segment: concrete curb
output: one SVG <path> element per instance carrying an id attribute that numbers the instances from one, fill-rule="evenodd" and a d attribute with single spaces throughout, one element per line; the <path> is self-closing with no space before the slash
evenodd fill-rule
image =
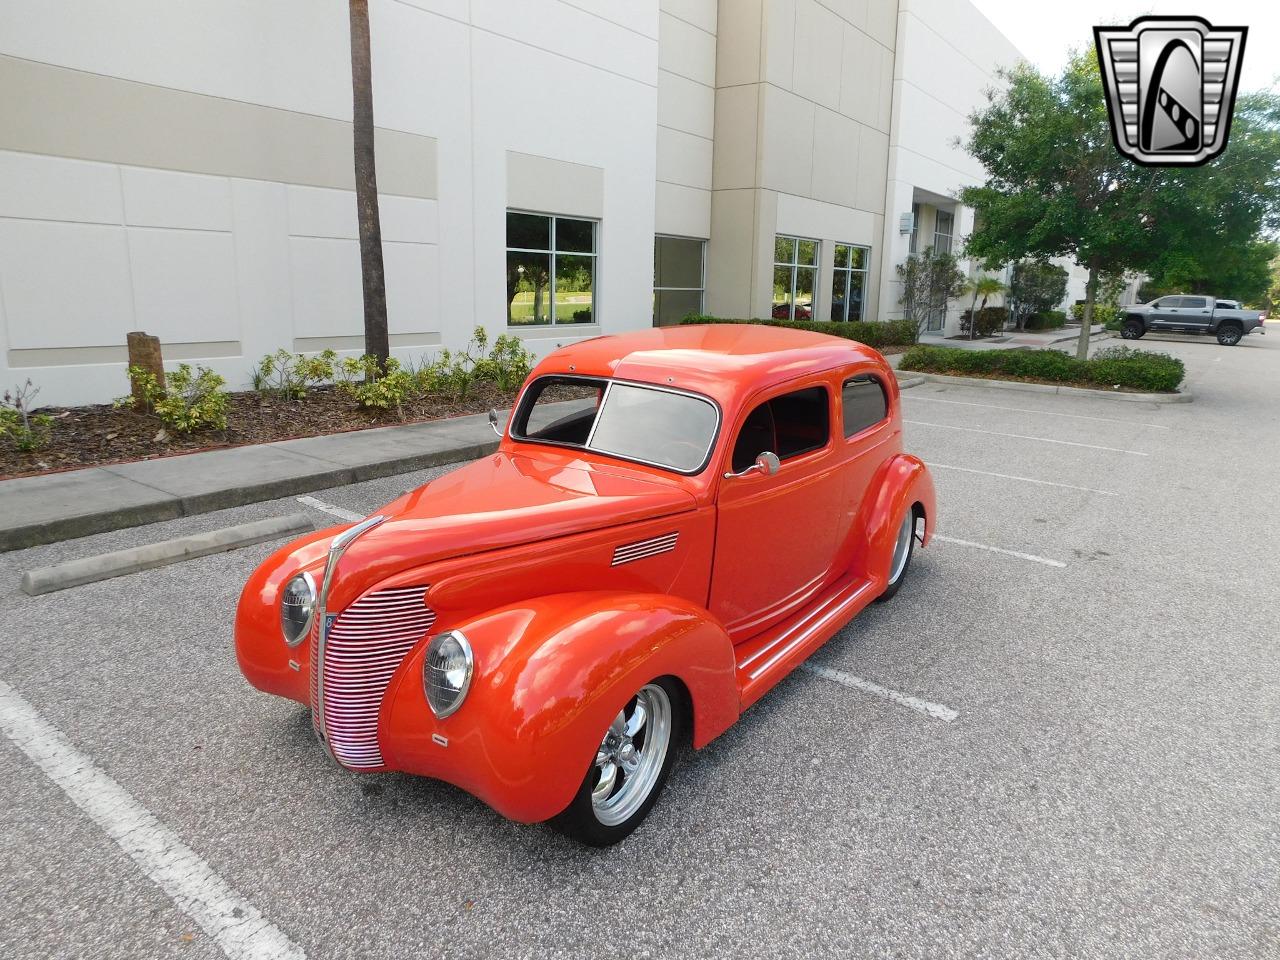
<path id="1" fill-rule="evenodd" d="M 918 375 L 909 375 L 898 374 L 895 370 L 895 374 L 898 378 L 899 390 L 909 389 L 925 382 L 925 377 Z"/>
<path id="2" fill-rule="evenodd" d="M 943 375 L 928 373 L 912 373 L 924 381 L 966 386 L 986 387 L 1023 392 L 1068 395 L 1134 402 L 1158 404 L 1176 404 L 1193 402 L 1194 396 L 1188 389 L 1176 394 L 1148 393 L 1129 393 L 1071 386 Z"/>
<path id="3" fill-rule="evenodd" d="M 155 568 L 313 530 L 314 525 L 310 516 L 298 513 L 215 530 L 147 545 L 70 561 L 25 572 L 19 586 L 26 595 L 35 596 Z"/>

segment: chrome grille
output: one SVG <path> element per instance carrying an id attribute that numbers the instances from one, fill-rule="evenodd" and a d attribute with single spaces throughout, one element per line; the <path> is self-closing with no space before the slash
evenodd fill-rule
<path id="1" fill-rule="evenodd" d="M 672 532 L 667 534 L 641 541 L 619 546 L 615 548 L 611 565 L 615 566 L 674 550 L 678 539 L 678 532 Z"/>
<path id="2" fill-rule="evenodd" d="M 323 703 L 323 732 L 334 758 L 352 770 L 372 770 L 385 766 L 378 744 L 378 716 L 384 694 L 395 672 L 414 645 L 428 633 L 437 617 L 424 603 L 426 585 L 379 590 L 360 598 L 332 621 L 323 643 L 323 664 L 316 670 L 319 651 L 318 633 L 312 636 L 312 703 Z M 313 720 L 319 729 L 320 718 L 313 712 Z M 324 696 L 319 697 L 321 683 Z"/>

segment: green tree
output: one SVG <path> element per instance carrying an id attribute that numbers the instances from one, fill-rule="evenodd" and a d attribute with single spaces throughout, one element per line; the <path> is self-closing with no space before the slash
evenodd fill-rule
<path id="1" fill-rule="evenodd" d="M 919 253 L 911 255 L 895 269 L 903 288 L 898 302 L 903 306 L 906 318 L 915 324 L 917 340 L 927 324 L 930 316 L 946 309 L 948 302 L 962 295 L 966 279 L 957 266 L 957 258 L 952 254 L 929 247 Z"/>
<path id="2" fill-rule="evenodd" d="M 1057 308 L 1066 296 L 1068 273 L 1062 266 L 1044 261 L 1026 260 L 1014 264 L 1010 281 L 1009 298 L 1017 329 L 1022 330 L 1028 316 Z"/>
<path id="3" fill-rule="evenodd" d="M 364 312 L 365 353 L 385 364 L 389 354 L 389 345 L 384 268 L 375 162 L 368 0 L 349 0 L 350 36 L 353 100 L 354 177 L 357 208 Z"/>
<path id="4" fill-rule="evenodd" d="M 985 310 L 990 297 L 1004 293 L 1008 289 L 1005 284 L 996 278 L 980 274 L 964 282 L 962 293 L 972 295 L 970 311 L 969 330 L 970 340 L 975 338 L 978 325 L 978 317 L 980 310 Z M 981 307 L 976 306 L 981 296 Z"/>
<path id="5" fill-rule="evenodd" d="M 1103 277 L 1131 271 L 1148 271 L 1179 250 L 1188 250 L 1197 231 L 1215 235 L 1218 243 L 1251 243 L 1274 222 L 1280 198 L 1280 99 L 1267 94 L 1241 98 L 1227 151 L 1211 163 L 1195 168 L 1141 167 L 1121 155 L 1113 145 L 1095 53 L 1075 55 L 1059 77 L 1046 77 L 1025 64 L 1003 74 L 1007 88 L 990 93 L 988 104 L 970 116 L 971 132 L 965 148 L 988 170 L 985 183 L 962 190 L 960 200 L 976 210 L 974 231 L 965 251 L 983 262 L 1008 262 L 1030 257 L 1070 256 L 1089 271 L 1077 356 L 1087 357 L 1089 330 Z"/>

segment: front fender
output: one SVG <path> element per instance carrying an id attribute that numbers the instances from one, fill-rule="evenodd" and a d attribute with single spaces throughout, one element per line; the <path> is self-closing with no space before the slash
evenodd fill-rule
<path id="1" fill-rule="evenodd" d="M 475 661 L 473 679 L 465 701 L 453 715 L 438 721 L 427 706 L 421 679 L 425 640 L 407 657 L 383 706 L 380 739 L 383 756 L 391 768 L 446 780 L 474 794 L 508 818 L 523 822 L 540 822 L 562 812 L 576 792 L 609 723 L 643 684 L 670 675 L 682 681 L 691 700 L 694 746 L 703 746 L 738 719 L 739 701 L 732 645 L 723 627 L 699 605 L 666 595 L 586 592 L 543 597 L 516 603 L 455 625 L 471 642 Z"/>
<path id="2" fill-rule="evenodd" d="M 936 497 L 933 482 L 927 467 L 920 459 L 910 454 L 900 453 L 889 459 L 878 471 L 869 489 L 861 512 L 864 520 L 860 527 L 861 542 L 856 555 L 862 559 L 863 574 L 883 587 L 887 582 L 898 530 L 906 511 L 915 504 L 920 504 L 925 519 L 922 545 L 927 545 L 932 537 L 936 521 Z"/>

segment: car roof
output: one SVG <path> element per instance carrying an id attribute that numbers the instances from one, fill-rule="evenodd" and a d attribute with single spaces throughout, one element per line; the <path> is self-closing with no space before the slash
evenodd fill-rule
<path id="1" fill-rule="evenodd" d="M 572 373 L 637 381 L 692 390 L 707 394 L 724 404 L 738 396 L 811 373 L 863 361 L 884 362 L 877 352 L 861 343 L 830 335 L 775 326 L 748 324 L 693 324 L 656 328 L 583 340 L 556 350 L 537 365 L 536 374 Z"/>

